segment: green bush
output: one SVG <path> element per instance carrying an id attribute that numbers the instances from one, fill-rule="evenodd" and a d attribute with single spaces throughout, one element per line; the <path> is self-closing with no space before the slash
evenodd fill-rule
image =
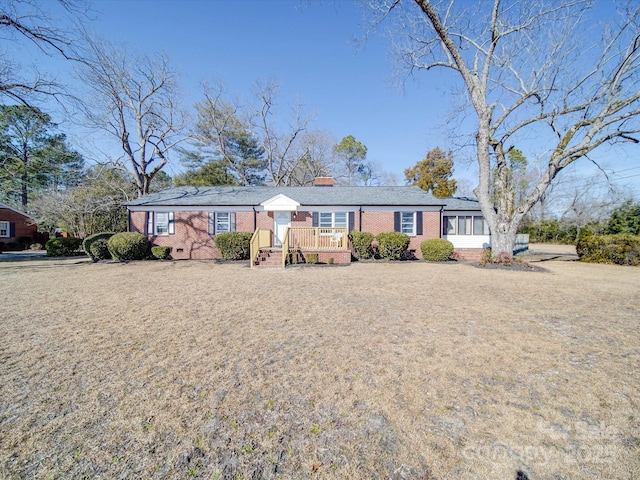
<path id="1" fill-rule="evenodd" d="M 47 241 L 45 245 L 46 253 L 47 256 L 74 256 L 80 254 L 80 250 L 83 240 L 79 238 L 69 237 L 71 238 L 54 238 Z"/>
<path id="2" fill-rule="evenodd" d="M 369 259 L 373 258 L 374 254 L 374 250 L 372 246 L 372 242 L 375 238 L 373 234 L 368 232 L 361 232 L 355 230 L 351 231 L 352 243 L 355 253 L 356 257 L 360 259 Z"/>
<path id="3" fill-rule="evenodd" d="M 97 251 L 101 251 L 102 258 L 95 258 L 92 252 L 91 248 L 93 243 L 103 239 L 105 247 L 109 238 L 115 234 L 112 232 L 103 232 L 91 235 L 85 238 L 83 242 L 83 249 L 86 254 L 95 262 L 105 259 L 111 258 L 107 248 L 106 255 L 105 257 L 103 252 L 101 247 L 96 247 Z"/>
<path id="4" fill-rule="evenodd" d="M 453 254 L 454 246 L 450 241 L 440 238 L 434 238 L 423 241 L 420 245 L 422 253 L 423 259 L 427 261 L 440 262 L 450 260 Z"/>
<path id="5" fill-rule="evenodd" d="M 170 254 L 172 250 L 172 247 L 164 246 L 152 246 L 151 248 L 151 252 L 154 257 L 158 259 L 168 259 L 170 258 Z"/>
<path id="6" fill-rule="evenodd" d="M 532 243 L 575 244 L 577 233 L 577 229 L 575 225 L 571 225 L 565 222 L 560 222 L 557 220 L 545 220 L 543 221 L 537 221 L 533 223 L 523 225 L 518 229 L 518 233 L 525 234 L 529 234 L 531 244 Z"/>
<path id="7" fill-rule="evenodd" d="M 215 235 L 215 243 L 223 259 L 228 260 L 245 260 L 249 259 L 250 253 L 250 243 L 253 232 L 226 232 Z"/>
<path id="8" fill-rule="evenodd" d="M 110 259 L 111 257 L 108 247 L 108 239 L 102 238 L 91 243 L 89 249 L 91 258 L 95 262 L 102 260 Z"/>
<path id="9" fill-rule="evenodd" d="M 384 232 L 377 235 L 376 239 L 378 243 L 378 253 L 381 258 L 388 260 L 400 260 L 405 257 L 410 241 L 410 237 L 406 234 L 399 232 Z"/>
<path id="10" fill-rule="evenodd" d="M 141 260 L 146 258 L 149 247 L 149 243 L 147 239 L 143 234 L 136 232 L 123 232 L 115 234 L 109 238 L 107 244 L 109 252 L 114 260 L 120 261 L 135 260 Z"/>
<path id="11" fill-rule="evenodd" d="M 577 243 L 576 250 L 580 257 L 581 261 L 595 263 L 612 263 L 622 265 L 640 265 L 640 236 L 625 234 L 615 234 L 613 235 L 592 235 L 581 238 Z"/>

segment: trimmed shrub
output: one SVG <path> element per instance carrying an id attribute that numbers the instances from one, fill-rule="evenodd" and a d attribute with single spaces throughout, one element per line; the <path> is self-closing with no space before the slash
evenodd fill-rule
<path id="1" fill-rule="evenodd" d="M 615 234 L 613 235 L 592 235 L 583 237 L 577 242 L 576 249 L 581 261 L 595 263 L 610 263 L 622 265 L 640 265 L 640 236 L 625 234 Z"/>
<path id="2" fill-rule="evenodd" d="M 250 243 L 253 232 L 226 232 L 215 235 L 215 243 L 223 259 L 228 260 L 245 260 L 249 259 L 250 253 Z"/>
<path id="3" fill-rule="evenodd" d="M 122 232 L 115 234 L 108 239 L 107 244 L 109 252 L 114 260 L 120 261 L 135 260 L 141 260 L 146 258 L 149 247 L 149 243 L 145 235 L 137 232 Z"/>
<path id="4" fill-rule="evenodd" d="M 170 258 L 170 254 L 172 250 L 172 247 L 166 246 L 152 246 L 151 248 L 151 252 L 154 257 L 158 259 L 168 259 Z"/>
<path id="5" fill-rule="evenodd" d="M 442 238 L 434 238 L 423 241 L 420 246 L 424 260 L 434 262 L 441 262 L 451 259 L 454 251 L 454 245 L 449 241 Z"/>
<path id="6" fill-rule="evenodd" d="M 46 253 L 47 256 L 75 256 L 81 254 L 81 247 L 83 240 L 79 238 L 70 237 L 68 238 L 54 238 L 47 241 L 45 245 Z"/>
<path id="7" fill-rule="evenodd" d="M 105 259 L 111 258 L 107 248 L 106 255 L 108 256 L 102 256 L 102 258 L 95 258 L 92 252 L 91 247 L 93 243 L 100 240 L 104 240 L 105 246 L 109 238 L 115 234 L 112 232 L 103 232 L 91 235 L 85 238 L 83 242 L 83 249 L 88 256 L 95 262 Z M 101 247 L 97 247 L 100 252 L 102 251 Z"/>
<path id="8" fill-rule="evenodd" d="M 101 260 L 111 259 L 110 253 L 108 249 L 108 239 L 102 238 L 91 243 L 89 248 L 90 252 L 90 256 L 95 263 Z"/>
<path id="9" fill-rule="evenodd" d="M 351 233 L 352 243 L 355 253 L 356 257 L 359 259 L 369 259 L 373 258 L 374 254 L 374 250 L 372 246 L 372 242 L 375 238 L 373 234 L 369 232 L 361 232 L 354 230 Z"/>
<path id="10" fill-rule="evenodd" d="M 400 260 L 405 258 L 410 241 L 410 237 L 406 234 L 399 232 L 384 232 L 377 235 L 376 239 L 378 243 L 378 252 L 381 258 L 388 260 Z"/>

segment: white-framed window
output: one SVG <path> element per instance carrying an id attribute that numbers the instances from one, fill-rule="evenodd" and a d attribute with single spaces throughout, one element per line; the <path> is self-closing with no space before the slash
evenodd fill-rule
<path id="1" fill-rule="evenodd" d="M 348 219 L 347 212 L 320 212 L 318 220 L 318 226 L 325 228 L 346 228 L 349 226 L 347 225 Z"/>
<path id="2" fill-rule="evenodd" d="M 147 223 L 147 234 L 159 236 L 166 235 L 171 235 L 175 233 L 175 221 L 174 212 L 148 212 Z"/>
<path id="3" fill-rule="evenodd" d="M 415 235 L 415 223 L 416 225 L 415 218 L 416 212 L 400 212 L 400 229 L 401 233 L 404 233 L 411 236 Z"/>
<path id="4" fill-rule="evenodd" d="M 168 235 L 169 229 L 169 212 L 157 212 L 155 215 L 155 235 Z"/>
<path id="5" fill-rule="evenodd" d="M 457 227 L 457 235 L 472 235 L 472 216 L 458 216 Z"/>
<path id="6" fill-rule="evenodd" d="M 447 235 L 455 235 L 456 233 L 456 217 L 454 216 L 448 216 L 444 217 L 444 233 Z"/>
<path id="7" fill-rule="evenodd" d="M 488 224 L 485 220 L 483 216 L 474 216 L 473 219 L 474 224 L 473 225 L 473 235 L 489 235 L 490 233 Z"/>
<path id="8" fill-rule="evenodd" d="M 230 232 L 236 230 L 235 219 L 235 212 L 209 212 L 208 227 L 208 233 L 211 235 L 216 235 L 220 233 Z"/>
<path id="9" fill-rule="evenodd" d="M 488 224 L 483 216 L 461 215 L 456 216 L 443 216 L 443 234 L 448 235 L 490 235 Z"/>
<path id="10" fill-rule="evenodd" d="M 4 238 L 8 238 L 10 235 L 10 223 L 6 221 L 0 221 L 0 237 Z"/>

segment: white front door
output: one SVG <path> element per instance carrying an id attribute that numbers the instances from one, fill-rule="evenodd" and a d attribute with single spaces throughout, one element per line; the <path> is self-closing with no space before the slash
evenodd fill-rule
<path id="1" fill-rule="evenodd" d="M 276 211 L 278 212 L 274 212 L 274 246 L 281 246 L 283 241 L 286 230 L 291 224 L 290 216 L 290 212 Z"/>

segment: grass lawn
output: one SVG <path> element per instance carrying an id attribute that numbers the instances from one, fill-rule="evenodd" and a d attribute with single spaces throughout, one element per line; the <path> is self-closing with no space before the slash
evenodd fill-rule
<path id="1" fill-rule="evenodd" d="M 200 261 L 111 263 L 94 264 L 78 259 L 0 263 L 0 478 L 183 478 L 516 479 L 558 479 L 640 479 L 640 269 L 569 262 L 543 262 L 544 272 L 486 270 L 468 264 L 382 263 L 329 267 L 251 270 L 247 266 Z"/>

